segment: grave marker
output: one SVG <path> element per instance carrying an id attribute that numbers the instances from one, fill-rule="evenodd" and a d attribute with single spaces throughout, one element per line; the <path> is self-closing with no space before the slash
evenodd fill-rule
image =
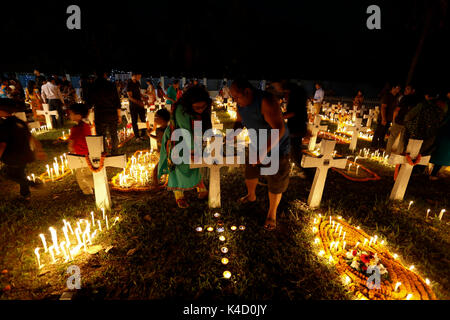
<path id="1" fill-rule="evenodd" d="M 53 128 L 51 116 L 55 116 L 57 120 L 59 117 L 58 113 L 56 110 L 50 111 L 49 109 L 49 105 L 47 104 L 43 104 L 43 110 L 37 110 L 36 113 L 40 115 L 44 115 L 46 120 L 47 128 L 50 130 L 54 129 Z"/>

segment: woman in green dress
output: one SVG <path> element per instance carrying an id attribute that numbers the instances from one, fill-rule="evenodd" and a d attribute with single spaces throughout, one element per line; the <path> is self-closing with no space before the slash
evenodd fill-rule
<path id="1" fill-rule="evenodd" d="M 172 155 L 175 146 L 178 151 L 181 143 L 191 150 L 190 159 L 192 159 L 194 147 L 194 121 L 202 121 L 202 134 L 212 127 L 211 120 L 211 109 L 212 101 L 208 93 L 204 88 L 198 87 L 192 87 L 186 91 L 183 95 L 174 105 L 169 125 L 166 130 L 163 137 L 158 168 L 158 179 L 165 174 L 169 174 L 167 189 L 175 192 L 174 193 L 177 205 L 181 208 L 186 208 L 189 206 L 184 197 L 184 191 L 188 190 L 197 189 L 199 199 L 204 199 L 208 197 L 208 192 L 205 187 L 199 169 L 191 169 L 189 163 L 176 164 L 175 157 L 182 156 L 182 152 L 179 154 Z M 182 141 L 171 141 L 172 134 L 177 129 L 186 129 L 182 135 Z"/>

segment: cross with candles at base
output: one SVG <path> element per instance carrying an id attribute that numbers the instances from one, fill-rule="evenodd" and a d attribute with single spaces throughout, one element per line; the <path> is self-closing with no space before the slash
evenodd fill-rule
<path id="1" fill-rule="evenodd" d="M 312 132 L 312 136 L 310 138 L 308 148 L 309 151 L 313 151 L 315 149 L 317 137 L 319 131 L 324 131 L 326 130 L 328 126 L 325 125 L 323 126 L 320 125 L 321 120 L 321 116 L 320 115 L 316 115 L 314 120 L 314 124 L 308 124 L 308 129 Z"/>
<path id="2" fill-rule="evenodd" d="M 368 115 L 364 115 L 364 119 L 368 119 L 367 120 L 366 126 L 368 130 L 371 128 L 372 122 L 375 117 L 376 116 L 375 111 L 374 109 L 370 109 Z"/>
<path id="3" fill-rule="evenodd" d="M 414 166 L 408 163 L 406 155 L 391 154 L 388 160 L 388 164 L 396 165 L 400 164 L 401 166 L 393 188 L 390 195 L 390 200 L 403 200 L 412 172 Z M 409 139 L 408 146 L 407 144 L 406 154 L 408 154 L 413 162 L 417 159 L 423 142 L 422 140 Z M 416 165 L 428 165 L 431 156 L 423 156 L 420 160 Z"/>
<path id="4" fill-rule="evenodd" d="M 362 127 L 362 118 L 357 118 L 355 121 L 355 125 L 348 128 L 348 131 L 352 131 L 353 132 L 351 142 L 349 148 L 352 151 L 356 150 L 357 143 L 359 135 L 360 132 L 366 129 L 365 127 Z"/>
<path id="5" fill-rule="evenodd" d="M 220 151 L 222 147 L 222 143 L 219 139 L 215 139 L 208 145 L 207 149 L 211 148 L 211 152 L 209 156 L 201 158 L 201 163 L 197 163 L 195 162 L 190 164 L 190 168 L 200 168 L 204 167 L 209 168 L 209 187 L 208 202 L 209 208 L 221 208 L 220 185 L 220 169 L 223 167 L 238 167 L 239 165 L 238 158 L 233 156 L 223 157 L 220 155 L 216 158 L 216 151 Z"/>
<path id="6" fill-rule="evenodd" d="M 310 168 L 317 167 L 316 172 L 309 196 L 307 202 L 310 207 L 314 208 L 319 206 L 320 204 L 327 175 L 329 169 L 334 167 L 342 169 L 346 167 L 347 159 L 333 159 L 333 152 L 337 141 L 325 140 L 323 139 L 320 144 L 320 151 L 322 156 L 318 158 L 304 155 L 301 162 L 301 166 L 304 168 Z"/>
<path id="7" fill-rule="evenodd" d="M 117 156 L 106 156 L 104 162 L 104 167 L 98 172 L 93 172 L 93 176 L 95 193 L 96 204 L 98 208 L 103 208 L 107 210 L 111 209 L 111 200 L 107 176 L 106 171 L 106 167 L 126 168 L 126 155 L 119 155 Z M 87 136 L 86 140 L 89 152 L 89 158 L 94 168 L 98 168 L 100 163 L 102 154 L 104 150 L 103 140 L 103 136 Z M 69 169 L 87 168 L 88 165 L 84 156 L 69 154 L 67 157 Z"/>
<path id="8" fill-rule="evenodd" d="M 44 115 L 46 120 L 47 126 L 48 129 L 51 130 L 53 129 L 51 115 L 55 116 L 57 120 L 59 117 L 58 113 L 56 110 L 50 111 L 49 109 L 49 105 L 47 104 L 42 104 L 43 110 L 37 110 L 36 113 L 40 115 Z"/>

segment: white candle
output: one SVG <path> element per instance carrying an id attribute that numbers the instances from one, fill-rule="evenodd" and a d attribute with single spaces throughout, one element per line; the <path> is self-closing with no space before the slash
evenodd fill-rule
<path id="1" fill-rule="evenodd" d="M 99 229 L 101 233 L 102 231 L 102 229 L 100 220 L 97 220 L 98 225 L 98 229 Z"/>
<path id="2" fill-rule="evenodd" d="M 107 215 L 105 217 L 106 229 L 109 230 L 108 218 Z"/>
<path id="3" fill-rule="evenodd" d="M 432 209 L 428 209 L 426 215 L 426 219 L 428 219 L 429 214 L 431 210 Z"/>
<path id="4" fill-rule="evenodd" d="M 49 247 L 49 251 L 52 258 L 52 263 L 55 263 L 56 261 L 55 256 L 53 250 L 54 250 L 53 245 Z"/>
<path id="5" fill-rule="evenodd" d="M 38 267 L 40 270 L 41 266 L 40 261 L 40 257 L 39 252 L 40 248 L 36 248 L 34 251 L 35 254 L 37 258 L 38 263 Z"/>
<path id="6" fill-rule="evenodd" d="M 345 240 L 346 232 L 344 232 L 343 236 L 343 240 Z"/>
<path id="7" fill-rule="evenodd" d="M 357 176 L 358 174 L 358 173 L 360 165 L 357 165 L 356 174 Z"/>
<path id="8" fill-rule="evenodd" d="M 395 292 L 396 292 L 401 284 L 401 282 L 397 282 L 395 285 L 394 293 Z"/>
<path id="9" fill-rule="evenodd" d="M 36 175 L 32 174 L 32 179 L 34 183 L 35 181 L 35 176 Z"/>
<path id="10" fill-rule="evenodd" d="M 48 252 L 48 250 L 44 234 L 41 234 L 39 235 L 43 244 L 45 252 Z"/>
<path id="11" fill-rule="evenodd" d="M 439 220 L 442 220 L 442 218 L 444 214 L 446 211 L 445 209 L 442 209 L 439 216 Z"/>
<path id="12" fill-rule="evenodd" d="M 101 208 L 103 216 L 103 221 L 105 218 L 105 209 L 103 208 Z"/>
<path id="13" fill-rule="evenodd" d="M 361 243 L 359 242 L 357 242 L 355 246 L 355 249 L 357 249 L 358 245 Z"/>
<path id="14" fill-rule="evenodd" d="M 345 250 L 346 246 L 346 242 L 344 240 L 343 245 L 343 250 Z"/>
<path id="15" fill-rule="evenodd" d="M 56 254 L 60 254 L 57 238 L 56 230 L 52 227 L 49 228 L 51 234 L 53 245 L 53 246 L 55 250 Z"/>
<path id="16" fill-rule="evenodd" d="M 92 225 L 95 226 L 94 212 L 92 210 L 91 213 Z"/>
<path id="17" fill-rule="evenodd" d="M 413 201 L 410 201 L 408 208 L 408 211 L 413 203 Z"/>
<path id="18" fill-rule="evenodd" d="M 67 230 L 67 226 L 66 225 L 63 227 L 63 231 L 66 241 L 66 242 L 69 246 L 71 244 L 68 236 Z"/>

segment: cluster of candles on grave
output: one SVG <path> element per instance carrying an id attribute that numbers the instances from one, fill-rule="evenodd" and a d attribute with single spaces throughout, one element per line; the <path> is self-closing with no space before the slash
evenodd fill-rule
<path id="1" fill-rule="evenodd" d="M 359 150 L 359 158 L 365 158 L 371 160 L 376 161 L 386 166 L 395 167 L 395 165 L 391 165 L 388 163 L 389 155 L 386 155 L 384 150 L 382 154 L 379 150 L 379 149 L 373 152 L 372 153 L 370 149 L 364 148 Z"/>
<path id="2" fill-rule="evenodd" d="M 69 131 L 66 135 L 64 130 L 63 132 L 62 130 L 62 136 L 60 137 L 60 141 L 61 140 L 65 141 L 69 139 L 70 133 L 70 128 Z"/>
<path id="3" fill-rule="evenodd" d="M 111 227 L 108 217 L 103 208 L 102 209 L 102 219 L 96 219 L 93 210 L 90 214 L 90 217 L 85 219 L 79 219 L 76 223 L 72 224 L 64 219 L 60 234 L 58 235 L 57 230 L 53 227 L 49 227 L 50 235 L 50 239 L 48 244 L 44 234 L 39 235 L 43 247 L 37 247 L 34 251 L 39 269 L 43 268 L 45 264 L 43 262 L 47 261 L 51 264 L 55 264 L 59 262 L 66 263 L 75 259 L 80 253 L 88 251 L 89 246 L 93 245 L 95 238 L 101 233 L 107 231 L 119 221 L 119 217 L 114 217 Z M 41 253 L 42 249 L 45 256 Z"/>
<path id="4" fill-rule="evenodd" d="M 340 123 L 340 126 L 338 127 L 337 134 L 341 134 L 349 136 L 350 136 L 354 135 L 352 131 L 349 131 L 346 129 L 354 125 L 351 121 L 347 121 L 347 122 Z M 374 135 L 369 132 L 365 132 L 360 131 L 359 134 L 358 138 L 364 140 L 368 141 L 372 141 Z"/>
<path id="5" fill-rule="evenodd" d="M 226 230 L 222 222 L 219 221 L 217 224 L 218 226 L 216 229 L 217 234 L 219 235 L 218 238 L 219 241 L 224 244 L 220 249 L 221 254 L 223 255 L 221 258 L 221 262 L 224 266 L 229 264 L 230 260 L 226 256 L 229 252 L 228 248 L 225 244 L 227 239 L 224 235 Z M 214 233 L 214 227 L 208 226 L 204 228 L 200 226 L 195 228 L 196 232 L 200 233 L 204 231 L 210 233 Z M 236 225 L 232 225 L 230 228 L 231 231 L 244 231 L 246 228 L 243 224 L 238 227 Z M 228 270 L 223 271 L 223 277 L 226 279 L 231 279 L 232 273 Z M 214 213 L 214 218 L 219 219 L 221 215 L 218 212 Z"/>
<path id="6" fill-rule="evenodd" d="M 38 135 L 43 134 L 41 133 L 45 133 L 49 131 L 47 127 L 47 125 L 44 125 L 38 128 L 34 128 L 30 130 L 31 134 Z"/>
<path id="7" fill-rule="evenodd" d="M 153 177 L 154 168 L 158 165 L 159 160 L 156 152 L 138 151 L 128 160 L 127 167 L 123 169 L 123 172 L 114 177 L 112 181 L 116 187 L 125 188 L 137 188 L 148 187 L 152 184 L 152 180 L 157 177 Z"/>
<path id="8" fill-rule="evenodd" d="M 413 272 L 413 276 L 403 275 L 391 275 L 391 279 L 393 279 L 419 282 L 427 285 L 424 291 L 417 289 L 420 285 L 414 285 L 410 283 L 402 287 L 402 293 L 399 290 L 403 283 L 399 281 L 395 282 L 394 288 L 386 288 L 387 284 L 383 282 L 381 293 L 388 295 L 391 298 L 399 299 L 403 298 L 407 300 L 424 298 L 427 299 L 435 299 L 435 295 L 430 288 L 431 282 L 428 278 L 423 281 L 421 277 L 416 273 L 414 265 L 407 268 L 400 263 L 398 254 L 392 254 L 387 250 L 385 240 L 380 240 L 377 235 L 370 237 L 361 230 L 359 226 L 354 227 L 345 222 L 341 216 L 334 218 L 330 215 L 328 219 L 319 214 L 313 220 L 312 230 L 313 234 L 317 235 L 314 240 L 314 244 L 319 246 L 318 255 L 323 258 L 327 259 L 328 263 L 335 265 L 338 271 L 342 273 L 343 281 L 345 285 L 351 285 L 353 280 L 357 284 L 365 283 L 366 286 L 366 280 L 356 279 L 359 277 L 353 272 L 348 272 L 347 268 L 352 268 L 345 262 L 340 261 L 347 251 L 351 249 L 355 250 L 359 248 L 369 253 L 378 253 L 379 257 L 384 258 L 383 263 L 391 272 L 398 271 L 402 268 L 407 269 L 407 271 Z M 367 297 L 360 293 L 357 295 L 363 300 L 367 300 Z M 404 291 L 412 288 L 415 289 L 413 293 Z M 389 257 L 393 258 L 392 262 L 389 261 Z M 346 238 L 348 230 L 350 236 Z"/>
<path id="9" fill-rule="evenodd" d="M 64 154 L 58 157 L 54 157 L 54 161 L 51 167 L 48 163 L 46 166 L 46 171 L 38 177 L 45 183 L 51 181 L 53 182 L 61 179 L 67 175 L 73 172 L 72 170 L 68 168 L 68 162 L 66 152 Z M 27 178 L 30 181 L 36 182 L 36 177 L 33 172 L 30 177 L 29 175 Z"/>
<path id="10" fill-rule="evenodd" d="M 347 162 L 348 164 L 348 170 L 346 166 L 346 168 L 348 172 L 351 172 L 352 166 L 355 171 L 355 175 L 358 176 L 359 169 L 360 167 L 361 166 L 357 164 L 358 157 L 359 158 L 361 157 L 357 156 L 356 157 L 350 156 L 346 156 L 347 160 L 351 159 L 349 158 L 354 158 L 354 163 L 353 163 L 349 161 Z"/>

